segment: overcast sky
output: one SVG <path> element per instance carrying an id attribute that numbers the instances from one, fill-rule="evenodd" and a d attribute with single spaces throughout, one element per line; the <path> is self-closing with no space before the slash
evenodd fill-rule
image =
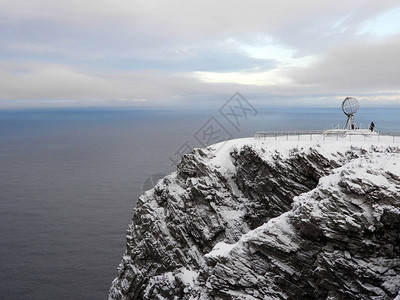
<path id="1" fill-rule="evenodd" d="M 214 1 L 166 0 L 0 0 L 0 108 L 87 106 L 207 106 L 226 101 L 236 90 L 258 105 L 335 105 L 346 96 L 354 96 L 369 105 L 400 105 L 400 5 L 399 1 L 355 0 L 338 1 L 310 0 L 251 1 L 223 0 Z"/>

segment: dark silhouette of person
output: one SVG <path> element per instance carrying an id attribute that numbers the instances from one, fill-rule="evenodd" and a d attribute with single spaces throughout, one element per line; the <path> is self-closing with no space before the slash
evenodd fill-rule
<path id="1" fill-rule="evenodd" d="M 374 130 L 375 125 L 374 122 L 371 122 L 369 130 L 370 129 L 371 131 L 375 131 Z"/>

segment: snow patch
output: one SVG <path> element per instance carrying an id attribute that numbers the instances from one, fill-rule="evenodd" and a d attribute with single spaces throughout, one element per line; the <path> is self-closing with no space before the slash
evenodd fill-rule
<path id="1" fill-rule="evenodd" d="M 231 251 L 235 246 L 237 244 L 228 244 L 223 242 L 219 242 L 213 247 L 212 251 L 206 254 L 205 255 L 206 258 L 213 258 L 224 257 L 228 257 Z"/>

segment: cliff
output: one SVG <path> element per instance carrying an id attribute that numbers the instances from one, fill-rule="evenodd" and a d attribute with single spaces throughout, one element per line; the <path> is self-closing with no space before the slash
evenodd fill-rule
<path id="1" fill-rule="evenodd" d="M 196 150 L 184 156 L 175 173 L 165 177 L 155 187 L 140 197 L 133 214 L 133 221 L 127 230 L 126 251 L 118 268 L 118 275 L 112 283 L 108 299 L 187 299 L 196 300 L 227 299 L 389 299 L 400 298 L 400 147 L 395 144 L 373 144 L 366 142 L 267 142 L 251 139 L 241 139 Z"/>

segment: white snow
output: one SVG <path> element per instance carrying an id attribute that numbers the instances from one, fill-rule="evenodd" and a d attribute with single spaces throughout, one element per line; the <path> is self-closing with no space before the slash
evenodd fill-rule
<path id="1" fill-rule="evenodd" d="M 184 267 L 183 267 L 179 269 L 180 273 L 178 275 L 181 279 L 184 284 L 192 287 L 194 286 L 197 279 L 199 275 L 198 272 L 191 270 L 188 269 Z"/>
<path id="2" fill-rule="evenodd" d="M 212 251 L 206 254 L 205 257 L 209 258 L 214 257 L 227 257 L 232 249 L 234 248 L 236 244 L 228 244 L 223 242 L 219 242 L 213 247 Z"/>

